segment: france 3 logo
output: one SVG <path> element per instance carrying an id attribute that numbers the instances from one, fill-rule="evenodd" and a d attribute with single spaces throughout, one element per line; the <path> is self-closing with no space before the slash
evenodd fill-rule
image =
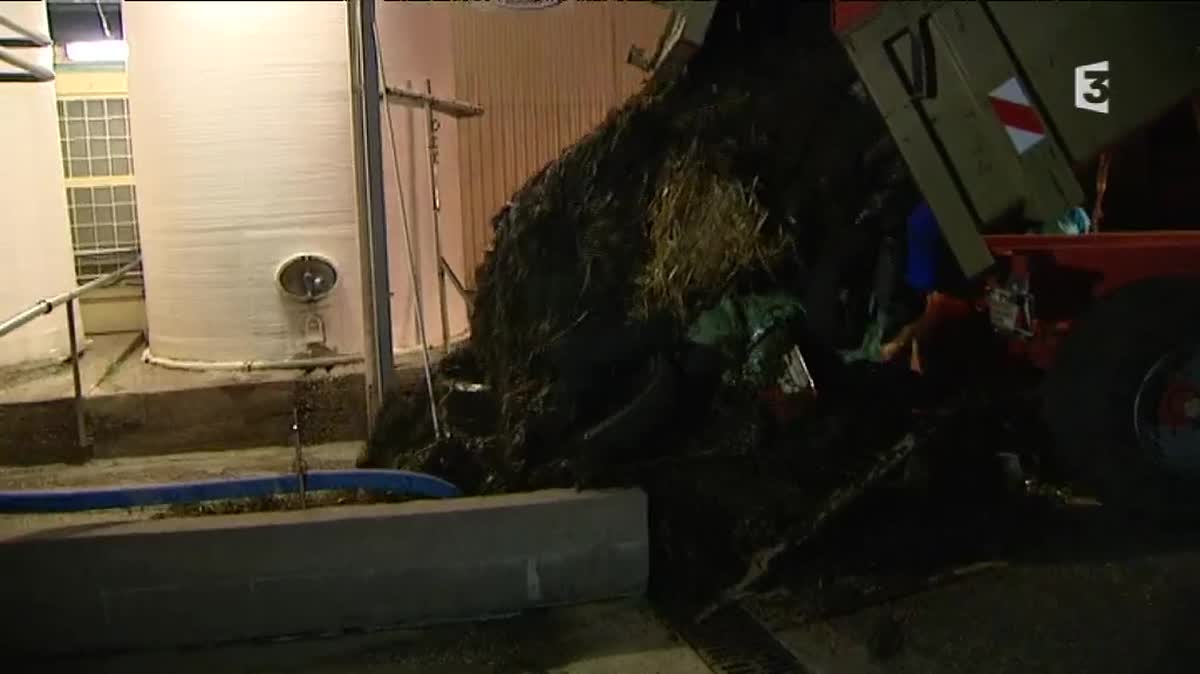
<path id="1" fill-rule="evenodd" d="M 1110 86 L 1109 61 L 1101 61 L 1095 63 L 1078 66 L 1074 71 L 1075 75 L 1074 80 L 1075 108 L 1103 114 L 1109 114 Z"/>

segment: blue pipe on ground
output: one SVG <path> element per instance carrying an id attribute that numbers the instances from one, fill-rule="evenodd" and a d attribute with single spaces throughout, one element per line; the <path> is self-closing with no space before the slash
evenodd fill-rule
<path id="1" fill-rule="evenodd" d="M 67 512 L 191 503 L 216 500 L 264 497 L 300 491 L 300 479 L 296 474 L 279 476 L 249 477 L 167 484 L 135 485 L 112 487 L 39 490 L 0 491 L 0 513 L 34 513 Z M 315 470 L 306 472 L 304 487 L 307 492 L 334 490 L 353 490 L 384 491 L 416 496 L 443 498 L 460 496 L 461 492 L 455 485 L 433 476 L 408 471 L 355 469 L 351 470 Z"/>

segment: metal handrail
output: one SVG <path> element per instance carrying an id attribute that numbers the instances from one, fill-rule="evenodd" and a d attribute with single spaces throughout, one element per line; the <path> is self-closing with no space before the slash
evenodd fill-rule
<path id="1" fill-rule="evenodd" d="M 22 71 L 14 73 L 0 73 L 0 82 L 24 82 L 28 83 L 49 82 L 55 80 L 55 74 L 52 70 L 25 60 L 0 47 L 0 61 L 8 64 Z"/>
<path id="2" fill-rule="evenodd" d="M 0 15 L 0 25 L 17 34 L 18 38 L 0 38 L 0 61 L 19 69 L 22 72 L 12 73 L 0 73 L 0 82 L 48 82 L 55 80 L 55 74 L 52 70 L 25 60 L 8 51 L 3 47 L 24 48 L 43 48 L 52 46 L 51 38 L 38 32 L 27 29 Z"/>
<path id="3" fill-rule="evenodd" d="M 115 283 L 130 273 L 133 269 L 141 264 L 140 254 L 136 259 L 115 271 L 95 279 L 72 290 L 47 299 L 39 300 L 27 308 L 17 313 L 0 323 L 0 338 L 37 318 L 50 313 L 57 307 L 72 301 L 89 292 Z"/>
<path id="4" fill-rule="evenodd" d="M 8 38 L 0 39 L 0 46 L 13 47 L 48 47 L 52 45 L 52 39 L 48 36 L 39 32 L 26 28 L 15 22 L 0 15 L 0 25 L 21 36 L 15 39 Z"/>
<path id="5" fill-rule="evenodd" d="M 79 286 L 72 290 L 47 299 L 40 300 L 29 307 L 0 323 L 0 338 L 41 316 L 51 313 L 55 307 L 66 304 L 66 318 L 72 371 L 75 417 L 77 438 L 80 448 L 89 448 L 91 444 L 87 430 L 86 413 L 79 360 L 80 352 L 77 333 L 77 324 L 74 300 L 93 290 L 111 285 L 120 280 L 141 264 L 141 254 L 135 260 L 110 273 Z"/>

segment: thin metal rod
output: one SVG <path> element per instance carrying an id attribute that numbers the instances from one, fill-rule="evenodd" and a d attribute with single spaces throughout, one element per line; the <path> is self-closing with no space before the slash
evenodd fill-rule
<path id="1" fill-rule="evenodd" d="M 127 286 L 131 287 L 144 288 L 144 281 L 141 270 L 135 270 L 128 273 L 122 280 Z M 89 274 L 85 275 L 77 275 L 80 280 L 88 279 L 89 280 L 93 280 L 99 276 L 95 274 Z"/>
<path id="2" fill-rule="evenodd" d="M 463 299 L 469 303 L 473 298 L 473 293 L 467 289 L 461 280 L 457 276 L 455 272 L 448 262 L 443 258 L 440 262 L 448 279 Z"/>
<path id="3" fill-rule="evenodd" d="M 114 271 L 82 285 L 73 290 L 51 299 L 50 302 L 55 306 L 77 298 L 93 290 L 107 286 L 115 283 L 141 265 L 141 256 Z"/>
<path id="4" fill-rule="evenodd" d="M 89 250 L 75 251 L 75 256 L 80 257 L 101 256 L 123 254 L 139 251 L 138 247 L 122 247 L 118 248 L 95 250 Z"/>
<path id="5" fill-rule="evenodd" d="M 292 427 L 295 442 L 294 449 L 294 463 L 293 468 L 298 480 L 300 505 L 303 510 L 307 507 L 306 491 L 307 467 L 303 452 L 303 443 L 300 419 L 301 417 L 298 406 L 293 405 L 293 422 Z"/>
<path id="6" fill-rule="evenodd" d="M 136 267 L 141 264 L 141 256 L 115 271 L 97 278 L 74 289 L 48 299 L 39 300 L 28 307 L 0 323 L 0 338 L 35 319 L 39 316 L 50 313 L 54 308 L 79 297 L 93 290 L 113 284 L 128 274 Z"/>
<path id="7" fill-rule="evenodd" d="M 41 81 L 39 78 L 31 74 L 21 72 L 23 73 L 0 73 L 0 83 L 36 83 Z"/>
<path id="8" fill-rule="evenodd" d="M 446 291 L 446 278 L 440 226 L 440 195 L 438 185 L 438 150 L 437 121 L 434 115 L 432 100 L 432 87 L 430 79 L 426 79 L 425 84 L 429 98 L 425 103 L 427 143 L 427 154 L 432 212 L 432 223 L 437 265 L 437 288 L 442 334 L 442 353 L 448 353 L 450 340 L 449 329 L 449 318 Z"/>
<path id="9" fill-rule="evenodd" d="M 0 324 L 0 336 L 3 336 L 42 315 L 50 313 L 54 307 L 47 300 L 40 300 L 27 308 L 15 314 Z"/>
<path id="10" fill-rule="evenodd" d="M 393 343 L 386 217 L 383 187 L 380 77 L 377 45 L 374 32 L 375 0 L 351 0 L 348 5 L 349 40 L 351 53 L 351 72 L 356 184 L 358 196 L 360 267 L 362 279 L 366 409 L 367 432 L 371 433 L 384 393 L 390 386 L 394 373 Z"/>
<path id="11" fill-rule="evenodd" d="M 87 448 L 90 444 L 88 440 L 87 433 L 81 375 L 79 363 L 79 352 L 77 340 L 77 325 L 75 313 L 75 300 L 66 303 L 66 310 L 69 344 L 71 357 L 74 397 L 74 409 L 78 442 L 79 448 Z"/>
<path id="12" fill-rule="evenodd" d="M 432 105 L 436 111 L 448 114 L 457 117 L 470 117 L 482 115 L 485 109 L 476 104 L 455 99 L 449 99 L 437 97 L 428 92 L 424 93 L 408 88 L 392 87 L 385 84 L 385 90 L 388 100 L 400 102 L 413 102 Z"/>
<path id="13" fill-rule="evenodd" d="M 5 49 L 0 48 L 0 60 L 23 71 L 22 73 L 5 73 L 0 81 L 11 82 L 49 82 L 55 80 L 55 72 L 39 65 L 25 60 L 11 53 Z"/>
<path id="14" fill-rule="evenodd" d="M 53 44 L 52 39 L 47 35 L 28 29 L 13 21 L 3 16 L 0 16 L 0 25 L 21 36 L 31 43 L 29 46 L 34 47 L 48 47 Z"/>
<path id="15" fill-rule="evenodd" d="M 45 46 L 39 44 L 35 41 L 27 38 L 18 38 L 4 37 L 0 39 L 0 47 L 11 48 L 39 48 Z"/>
<path id="16" fill-rule="evenodd" d="M 428 393 L 432 423 L 436 439 L 441 437 L 440 422 L 432 377 L 432 369 L 425 323 L 417 259 L 412 234 L 412 229 L 409 222 L 401 177 L 402 175 L 395 129 L 391 112 L 391 106 L 384 106 L 391 148 L 391 152 L 405 243 L 407 253 L 415 307 L 416 321 L 423 359 L 424 372 Z M 386 75 L 381 55 L 379 61 L 379 70 L 386 88 Z"/>

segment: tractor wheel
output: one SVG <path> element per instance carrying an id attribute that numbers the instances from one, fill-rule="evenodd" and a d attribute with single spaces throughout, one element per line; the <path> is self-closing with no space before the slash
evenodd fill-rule
<path id="1" fill-rule="evenodd" d="M 1094 489 L 1104 504 L 1129 513 L 1164 519 L 1189 519 L 1200 516 L 1200 278 L 1158 278 L 1133 283 L 1100 300 L 1080 320 L 1061 345 L 1056 364 L 1044 382 L 1044 415 L 1055 440 L 1055 460 L 1082 483 Z"/>

